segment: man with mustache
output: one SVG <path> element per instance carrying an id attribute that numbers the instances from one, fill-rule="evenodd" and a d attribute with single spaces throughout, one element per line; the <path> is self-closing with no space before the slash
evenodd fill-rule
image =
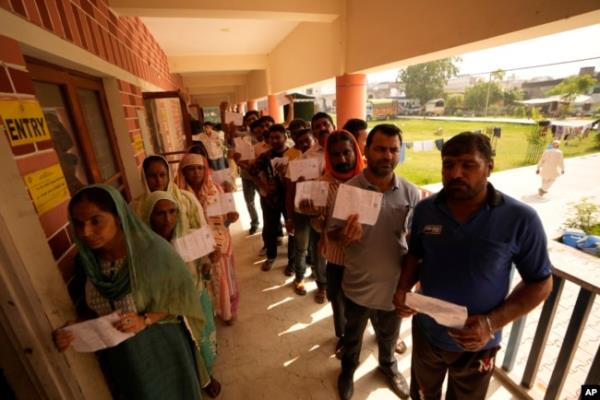
<path id="1" fill-rule="evenodd" d="M 302 199 L 299 204 L 301 213 L 308 215 L 315 215 L 310 224 L 321 233 L 332 213 L 339 185 L 360 174 L 364 168 L 364 163 L 358 143 L 350 132 L 343 130 L 333 132 L 328 136 L 325 146 L 325 172 L 320 180 L 328 183 L 329 189 L 325 207 L 315 207 L 311 199 Z M 335 334 L 338 339 L 336 346 L 336 357 L 341 358 L 343 346 L 343 340 L 346 323 L 344 304 L 345 300 L 342 290 L 342 281 L 344 270 L 344 248 L 340 243 L 327 240 L 328 234 L 320 234 L 319 248 L 327 261 L 326 269 L 327 287 L 327 296 L 332 306 Z"/>
<path id="2" fill-rule="evenodd" d="M 408 223 L 412 210 L 419 200 L 419 193 L 416 187 L 393 172 L 398 163 L 402 141 L 400 129 L 393 124 L 379 124 L 372 129 L 367 138 L 365 152 L 367 167 L 363 172 L 345 183 L 362 189 L 380 192 L 383 196 L 378 217 L 374 226 L 362 225 L 358 222 L 358 215 L 352 215 L 345 221 L 332 219 L 328 226 L 329 239 L 344 245 L 344 262 L 345 268 L 342 280 L 342 288 L 346 299 L 345 306 L 346 325 L 343 339 L 342 370 L 338 378 L 338 393 L 342 399 L 350 399 L 353 394 L 353 376 L 359 362 L 363 334 L 369 318 L 375 330 L 378 345 L 379 369 L 386 379 L 391 390 L 401 398 L 408 398 L 408 384 L 398 370 L 395 354 L 395 346 L 399 335 L 400 319 L 396 312 L 393 300 L 400 276 L 402 259 L 408 250 L 407 239 Z"/>
<path id="3" fill-rule="evenodd" d="M 484 399 L 494 367 L 494 358 L 501 339 L 501 328 L 532 310 L 548 296 L 552 287 L 551 269 L 543 226 L 535 211 L 528 206 L 496 190 L 487 180 L 493 167 L 492 150 L 488 137 L 478 133 L 464 132 L 455 136 L 445 143 L 441 151 L 443 188 L 440 192 L 420 202 L 414 212 L 410 237 L 409 253 L 404 259 L 400 282 L 394 299 L 400 316 L 407 317 L 415 313 L 405 305 L 406 294 L 419 281 L 421 294 L 468 307 L 469 316 L 463 328 L 456 329 L 444 327 L 425 314 L 415 314 L 412 323 L 411 398 L 437 399 L 441 397 L 442 384 L 448 372 L 448 385 L 446 398 Z M 523 281 L 509 294 L 511 271 L 513 262 Z"/>

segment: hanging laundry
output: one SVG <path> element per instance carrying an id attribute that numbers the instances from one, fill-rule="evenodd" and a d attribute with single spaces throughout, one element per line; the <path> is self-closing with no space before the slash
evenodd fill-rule
<path id="1" fill-rule="evenodd" d="M 404 143 L 402 143 L 400 151 L 400 162 L 401 164 L 404 163 L 405 159 L 407 145 Z"/>
<path id="2" fill-rule="evenodd" d="M 410 141 L 408 142 L 402 143 L 406 145 L 406 149 L 412 149 L 413 147 L 413 143 L 414 142 Z"/>
<path id="3" fill-rule="evenodd" d="M 434 142 L 433 140 L 423 141 L 423 151 L 430 151 L 434 150 Z"/>
<path id="4" fill-rule="evenodd" d="M 436 148 L 440 151 L 441 151 L 444 143 L 444 139 L 442 138 L 435 140 L 435 142 Z"/>
<path id="5" fill-rule="evenodd" d="M 415 141 L 413 144 L 413 151 L 416 152 L 420 152 L 424 151 L 423 146 L 424 141 Z"/>

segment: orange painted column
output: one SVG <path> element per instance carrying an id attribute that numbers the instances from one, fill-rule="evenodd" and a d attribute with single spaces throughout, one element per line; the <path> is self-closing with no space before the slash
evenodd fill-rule
<path id="1" fill-rule="evenodd" d="M 366 85 L 367 83 L 366 74 L 357 74 L 336 76 L 336 106 L 337 122 L 336 127 L 341 128 L 350 118 L 358 118 L 366 120 Z"/>
<path id="2" fill-rule="evenodd" d="M 275 95 L 268 95 L 268 114 L 274 119 L 275 123 L 282 123 L 283 121 L 283 117 L 282 108 L 279 104 L 277 100 L 277 96 Z"/>
<path id="3" fill-rule="evenodd" d="M 246 102 L 247 110 L 248 111 L 258 110 L 257 109 L 257 104 L 256 100 L 249 100 Z"/>

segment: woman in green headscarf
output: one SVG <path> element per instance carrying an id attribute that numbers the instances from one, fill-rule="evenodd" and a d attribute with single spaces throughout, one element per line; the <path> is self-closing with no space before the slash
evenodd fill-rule
<path id="1" fill-rule="evenodd" d="M 212 375 L 213 367 L 217 352 L 217 345 L 213 306 L 207 288 L 210 278 L 210 271 L 212 264 L 207 256 L 186 263 L 193 277 L 205 318 L 205 323 L 201 343 L 201 350 L 208 372 L 211 376 L 211 384 L 204 389 L 210 397 L 217 397 L 220 391 L 220 384 Z M 180 222 L 180 215 L 176 200 L 170 193 L 163 191 L 154 191 L 147 196 L 142 208 L 142 218 L 144 222 L 148 223 L 152 230 L 171 243 L 180 238 L 190 233 L 190 229 L 184 229 Z"/>
<path id="2" fill-rule="evenodd" d="M 183 191 L 175 184 L 172 178 L 173 176 L 168 162 L 165 157 L 158 155 L 150 155 L 144 159 L 142 164 L 141 175 L 142 186 L 144 191 L 142 195 L 137 198 L 132 202 L 131 206 L 137 216 L 141 218 L 142 212 L 142 206 L 145 200 L 150 193 L 158 190 L 169 192 L 175 199 L 178 205 L 180 216 L 180 225 L 185 229 L 196 229 L 207 223 L 205 217 L 202 207 L 198 201 L 191 193 Z"/>
<path id="3" fill-rule="evenodd" d="M 168 398 L 201 399 L 201 388 L 209 384 L 210 379 L 199 346 L 203 331 L 205 318 L 199 302 L 193 279 L 185 264 L 169 243 L 156 234 L 133 214 L 118 191 L 109 185 L 91 185 L 79 191 L 69 202 L 69 215 L 78 250 L 77 265 L 85 274 L 85 302 L 99 317 L 118 311 L 120 319 L 113 325 L 118 329 L 135 335 L 118 345 L 99 352 L 116 398 L 139 399 L 163 399 Z M 55 344 L 60 351 L 65 351 L 74 340 L 74 333 L 60 329 L 54 332 Z"/>

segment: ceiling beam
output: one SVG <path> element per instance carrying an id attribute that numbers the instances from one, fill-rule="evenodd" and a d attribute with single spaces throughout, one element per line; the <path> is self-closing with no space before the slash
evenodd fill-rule
<path id="1" fill-rule="evenodd" d="M 247 81 L 247 77 L 245 73 L 243 74 L 228 75 L 226 74 L 203 74 L 183 75 L 183 82 L 186 87 L 203 88 L 208 88 L 226 86 L 239 86 L 246 85 Z"/>
<path id="2" fill-rule="evenodd" d="M 157 17 L 212 18 L 229 19 L 260 19 L 332 23 L 342 12 L 345 0 L 314 0 L 292 1 L 270 0 L 172 0 L 168 1 L 160 0 L 109 0 L 109 7 L 122 16 Z"/>
<path id="3" fill-rule="evenodd" d="M 235 71 L 258 70 L 267 68 L 268 60 L 266 55 L 203 55 L 175 56 L 169 57 L 169 65 L 171 73 L 213 72 L 214 71 Z"/>
<path id="4" fill-rule="evenodd" d="M 231 93 L 235 93 L 239 86 L 226 86 L 212 87 L 192 86 L 186 85 L 186 87 L 192 95 L 204 95 L 202 94 L 211 95 L 224 94 Z"/>

